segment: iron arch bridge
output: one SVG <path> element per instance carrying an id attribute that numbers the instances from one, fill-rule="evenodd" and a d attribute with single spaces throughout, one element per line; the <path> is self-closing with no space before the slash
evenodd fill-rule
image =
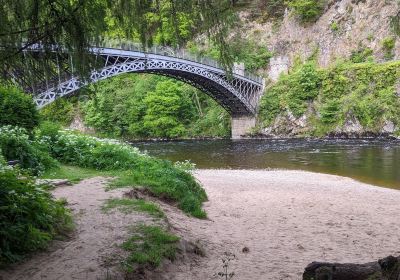
<path id="1" fill-rule="evenodd" d="M 35 102 L 39 109 L 53 102 L 58 98 L 68 95 L 89 84 L 124 73 L 149 73 L 161 75 L 177 79 L 194 86 L 213 98 L 233 116 L 255 116 L 259 101 L 264 89 L 263 79 L 247 74 L 243 70 L 239 72 L 234 70 L 233 74 L 229 75 L 214 61 L 204 58 L 198 58 L 191 56 L 184 52 L 162 48 L 162 49 L 153 48 L 145 52 L 131 46 L 122 46 L 118 48 L 108 47 L 92 47 L 90 51 L 99 67 L 91 72 L 90 76 L 83 81 L 73 74 L 73 67 L 64 67 L 61 75 L 59 70 L 54 72 L 53 78 L 46 76 L 40 86 L 26 87 L 32 94 Z M 40 52 L 40 46 L 33 46 L 24 52 Z"/>

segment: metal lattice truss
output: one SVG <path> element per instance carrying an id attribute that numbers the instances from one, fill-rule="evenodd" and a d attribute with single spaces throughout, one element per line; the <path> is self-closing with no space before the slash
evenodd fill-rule
<path id="1" fill-rule="evenodd" d="M 221 69 L 200 63 L 171 56 L 108 48 L 92 48 L 92 53 L 96 56 L 96 60 L 101 62 L 102 67 L 92 72 L 89 78 L 82 80 L 72 75 L 61 80 L 60 77 L 54 77 L 54 86 L 46 88 L 33 95 L 39 109 L 53 102 L 58 98 L 68 95 L 90 83 L 94 83 L 98 81 L 124 73 L 150 73 L 162 75 L 174 78 L 188 83 L 201 90 L 213 98 L 231 114 L 235 116 L 256 114 L 258 103 L 264 88 L 260 79 L 255 80 L 236 74 L 232 74 L 229 78 L 223 69 Z"/>

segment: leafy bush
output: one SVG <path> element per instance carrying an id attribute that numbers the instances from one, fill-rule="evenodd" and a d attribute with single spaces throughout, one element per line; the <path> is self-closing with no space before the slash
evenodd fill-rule
<path id="1" fill-rule="evenodd" d="M 192 175 L 181 168 L 177 168 L 169 161 L 155 159 L 145 154 L 140 153 L 138 149 L 118 142 L 105 139 L 99 139 L 92 137 L 65 132 L 61 132 L 57 137 L 50 137 L 41 132 L 41 143 L 45 146 L 51 147 L 51 153 L 55 158 L 64 163 L 69 163 L 82 167 L 95 168 L 99 170 L 120 170 L 123 178 L 119 181 L 119 185 L 134 185 L 146 187 L 150 192 L 159 197 L 177 202 L 179 207 L 184 211 L 200 218 L 205 217 L 205 212 L 201 209 L 201 205 L 207 198 L 205 192 L 197 182 Z"/>
<path id="2" fill-rule="evenodd" d="M 308 102 L 313 101 L 318 94 L 321 81 L 320 75 L 312 63 L 307 63 L 302 66 L 292 74 L 282 76 L 276 84 L 269 88 L 262 98 L 260 104 L 259 115 L 266 125 L 270 123 L 281 111 L 290 111 L 294 116 L 299 117 L 305 113 Z"/>
<path id="3" fill-rule="evenodd" d="M 384 38 L 382 42 L 382 47 L 384 54 L 385 59 L 390 60 L 394 57 L 394 55 L 393 51 L 395 46 L 396 40 L 394 37 L 386 37 L 388 38 Z"/>
<path id="4" fill-rule="evenodd" d="M 5 159 L 9 161 L 12 160 L 18 160 L 21 167 L 32 172 L 33 175 L 37 175 L 46 170 L 56 165 L 56 161 L 52 159 L 49 153 L 46 149 L 46 146 L 41 145 L 34 140 L 30 140 L 27 131 L 23 128 L 8 126 L 0 127 L 0 149 Z"/>
<path id="5" fill-rule="evenodd" d="M 0 167 L 0 266 L 20 260 L 26 254 L 46 247 L 50 240 L 67 232 L 72 229 L 72 222 L 70 214 L 64 207 L 62 203 L 53 199 L 49 192 L 45 190 L 45 186 L 36 185 L 33 179 L 26 174 L 22 174 L 16 169 Z"/>
<path id="6" fill-rule="evenodd" d="M 312 22 L 317 20 L 321 15 L 323 11 L 325 3 L 325 0 L 289 0 L 288 2 L 288 6 L 293 9 L 295 14 L 299 16 L 302 22 Z"/>
<path id="7" fill-rule="evenodd" d="M 269 51 L 268 48 L 253 40 L 243 39 L 242 37 L 236 36 L 231 40 L 230 44 L 234 58 L 236 62 L 243 62 L 245 66 L 245 70 L 254 71 L 265 68 L 268 66 L 270 58 L 272 57 L 272 52 Z"/>
<path id="8" fill-rule="evenodd" d="M 34 103 L 30 95 L 24 93 L 18 89 L 14 87 L 9 86 L 5 86 L 0 84 L 0 126 L 10 125 L 22 127 L 31 132 L 39 123 L 39 115 L 36 109 L 36 105 Z"/>
<path id="9" fill-rule="evenodd" d="M 40 114 L 44 120 L 49 121 L 54 123 L 58 123 L 66 126 L 70 125 L 74 118 L 75 112 L 74 103 L 73 103 L 69 100 L 65 98 L 58 98 L 57 100 L 40 110 Z"/>

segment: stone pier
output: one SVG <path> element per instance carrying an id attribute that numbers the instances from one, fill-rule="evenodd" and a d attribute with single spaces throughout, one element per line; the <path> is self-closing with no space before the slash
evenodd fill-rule
<path id="1" fill-rule="evenodd" d="M 256 123 L 256 118 L 253 116 L 232 116 L 231 121 L 231 125 L 232 139 L 240 139 L 251 131 L 251 129 L 255 127 Z"/>

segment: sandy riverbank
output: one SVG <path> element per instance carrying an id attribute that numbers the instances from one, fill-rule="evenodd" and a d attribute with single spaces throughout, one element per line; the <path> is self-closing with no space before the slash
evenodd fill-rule
<path id="1" fill-rule="evenodd" d="M 173 279 L 219 279 L 212 274 L 221 271 L 220 259 L 225 251 L 235 253 L 238 259 L 231 264 L 231 269 L 236 275 L 234 279 L 300 279 L 305 266 L 312 261 L 351 262 L 367 262 L 392 254 L 400 255 L 400 191 L 380 188 L 360 183 L 351 179 L 337 176 L 297 171 L 256 171 L 234 170 L 199 170 L 195 176 L 203 183 L 210 200 L 205 205 L 210 221 L 202 221 L 187 219 L 176 213 L 170 213 L 169 219 L 178 233 L 199 240 L 206 250 L 208 256 L 195 265 L 182 267 L 181 272 L 174 271 L 174 275 L 167 275 Z M 241 253 L 244 247 L 249 247 L 249 253 Z"/>
<path id="2" fill-rule="evenodd" d="M 310 261 L 355 262 L 368 262 L 391 254 L 400 255 L 400 191 L 380 188 L 357 182 L 351 179 L 323 174 L 295 171 L 201 170 L 197 170 L 196 175 L 206 190 L 210 200 L 203 205 L 208 214 L 209 220 L 200 220 L 188 217 L 174 207 L 161 203 L 166 213 L 173 232 L 192 242 L 198 241 L 205 250 L 206 257 L 191 257 L 164 267 L 154 279 L 200 280 L 219 279 L 215 274 L 222 270 L 221 258 L 226 251 L 236 254 L 237 259 L 232 262 L 229 269 L 235 272 L 235 279 L 246 280 L 255 279 L 259 280 L 300 279 L 304 268 Z M 0 272 L 4 279 L 106 279 L 105 272 L 109 270 L 113 272 L 114 279 L 118 279 L 117 265 L 120 258 L 109 258 L 124 255 L 117 247 L 127 236 L 127 226 L 147 219 L 141 214 L 123 215 L 117 212 L 106 216 L 99 208 L 108 197 L 122 197 L 123 190 L 104 192 L 106 181 L 102 178 L 92 178 L 74 186 L 62 187 L 54 191 L 55 197 L 66 197 L 73 210 L 77 223 L 76 237 L 57 245 L 50 252 L 37 254 L 30 260 L 8 272 Z M 241 252 L 244 247 L 249 248 L 247 253 Z"/>

